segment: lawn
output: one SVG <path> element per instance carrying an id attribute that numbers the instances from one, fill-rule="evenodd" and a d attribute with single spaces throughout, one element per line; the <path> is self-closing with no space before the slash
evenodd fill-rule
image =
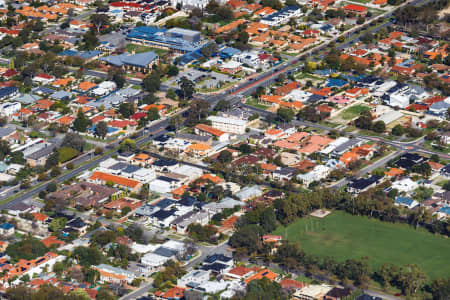
<path id="1" fill-rule="evenodd" d="M 440 277 L 445 278 L 450 275 L 450 265 L 443 263 L 450 261 L 450 240 L 432 234 L 423 229 L 416 230 L 407 224 L 394 224 L 359 216 L 353 216 L 341 211 L 337 211 L 323 219 L 309 217 L 303 218 L 285 228 L 281 226 L 273 233 L 285 236 L 292 241 L 298 241 L 306 253 L 322 256 L 333 256 L 336 260 L 341 261 L 350 258 L 360 258 L 368 255 L 372 271 L 377 270 L 383 263 L 393 263 L 398 265 L 411 264 L 416 264 L 432 278 Z"/>
<path id="2" fill-rule="evenodd" d="M 359 116 L 361 112 L 370 110 L 370 107 L 364 105 L 356 104 L 358 105 L 354 105 L 346 109 L 339 114 L 339 117 L 343 119 L 344 120 L 351 120 Z"/>
<path id="3" fill-rule="evenodd" d="M 126 50 L 131 53 L 133 51 L 136 53 L 141 53 L 151 51 L 155 52 L 157 55 L 161 57 L 167 54 L 168 52 L 168 50 L 157 48 L 149 47 L 141 45 L 131 43 L 126 45 Z"/>
<path id="4" fill-rule="evenodd" d="M 250 97 L 246 98 L 246 104 L 250 106 L 257 107 L 255 108 L 266 110 L 269 106 L 264 105 L 259 102 L 258 100 L 253 97 Z"/>

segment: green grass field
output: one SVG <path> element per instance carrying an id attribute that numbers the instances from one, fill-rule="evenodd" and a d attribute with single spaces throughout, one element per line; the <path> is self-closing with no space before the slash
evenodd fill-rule
<path id="1" fill-rule="evenodd" d="M 346 109 L 339 114 L 339 117 L 345 120 L 350 120 L 359 116 L 361 112 L 370 110 L 370 107 L 364 105 L 356 104 L 358 105 L 354 105 Z"/>
<path id="2" fill-rule="evenodd" d="M 372 271 L 377 270 L 383 263 L 392 263 L 397 265 L 416 264 L 432 279 L 438 277 L 445 278 L 450 276 L 450 265 L 445 262 L 450 262 L 450 240 L 432 234 L 421 228 L 417 230 L 406 224 L 394 224 L 359 216 L 353 216 L 341 211 L 337 211 L 322 219 L 311 217 L 303 218 L 285 228 L 281 226 L 273 234 L 287 236 L 289 240 L 299 242 L 301 247 L 306 253 L 321 256 L 331 256 L 340 261 L 350 258 L 360 258 L 368 255 Z"/>
<path id="3" fill-rule="evenodd" d="M 157 48 L 149 47 L 141 45 L 130 43 L 131 44 L 127 44 L 126 49 L 128 52 L 132 52 L 133 51 L 136 53 L 141 53 L 151 51 L 155 52 L 159 57 L 163 56 L 168 53 L 168 50 Z"/>

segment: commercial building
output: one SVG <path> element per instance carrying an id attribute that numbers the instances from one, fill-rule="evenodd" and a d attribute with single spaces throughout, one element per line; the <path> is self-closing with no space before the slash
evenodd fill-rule
<path id="1" fill-rule="evenodd" d="M 212 122 L 212 127 L 213 127 L 222 131 L 230 133 L 240 134 L 244 134 L 246 129 L 247 123 L 245 120 L 229 118 L 222 117 L 216 116 L 211 116 L 207 118 Z"/>
<path id="2" fill-rule="evenodd" d="M 128 35 L 126 39 L 132 42 L 152 47 L 166 49 L 170 49 L 177 52 L 184 53 L 193 52 L 201 47 L 200 41 L 201 37 L 200 33 L 201 32 L 178 28 L 164 29 L 148 26 L 135 27 Z"/>
<path id="3" fill-rule="evenodd" d="M 113 55 L 100 58 L 100 61 L 104 62 L 111 65 L 122 68 L 122 69 L 127 70 L 139 72 L 146 73 L 150 72 L 154 64 L 158 63 L 158 56 L 152 51 L 147 52 L 135 54 L 126 53 L 118 55 Z"/>

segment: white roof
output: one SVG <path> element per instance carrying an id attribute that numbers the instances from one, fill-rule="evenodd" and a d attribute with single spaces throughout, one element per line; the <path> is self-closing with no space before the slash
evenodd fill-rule
<path id="1" fill-rule="evenodd" d="M 324 154 L 328 154 L 332 152 L 335 148 L 349 141 L 349 138 L 345 137 L 340 137 L 338 138 L 330 143 L 329 143 L 327 147 L 321 151 L 320 152 Z"/>
<path id="2" fill-rule="evenodd" d="M 170 240 L 161 245 L 161 246 L 172 250 L 178 251 L 184 249 L 184 244 L 180 242 L 172 240 Z"/>
<path id="3" fill-rule="evenodd" d="M 161 256 L 157 254 L 153 253 L 147 253 L 142 257 L 141 262 L 146 265 L 154 267 L 157 267 L 162 265 L 170 259 L 167 257 Z"/>
<path id="4" fill-rule="evenodd" d="M 217 116 L 209 116 L 207 119 L 213 122 L 228 124 L 231 124 L 239 126 L 244 126 L 248 123 L 245 120 L 230 118 L 221 117 Z"/>
<path id="5" fill-rule="evenodd" d="M 237 68 L 241 66 L 241 63 L 233 60 L 231 60 L 229 61 L 224 63 L 219 67 L 224 68 L 232 69 Z"/>
<path id="6" fill-rule="evenodd" d="M 332 286 L 326 285 L 308 285 L 300 290 L 298 293 L 299 294 L 307 296 L 313 298 L 321 298 L 326 294 L 332 289 Z"/>
<path id="7" fill-rule="evenodd" d="M 389 124 L 402 117 L 403 115 L 402 113 L 398 111 L 393 110 L 391 111 L 386 113 L 382 115 L 373 121 L 375 122 L 379 121 L 383 121 L 385 124 Z"/>
<path id="8" fill-rule="evenodd" d="M 131 244 L 131 248 L 134 252 L 141 253 L 147 253 L 156 249 L 157 247 L 156 245 L 150 244 L 145 245 L 143 244 L 139 244 L 135 242 L 133 242 L 132 246 Z"/>

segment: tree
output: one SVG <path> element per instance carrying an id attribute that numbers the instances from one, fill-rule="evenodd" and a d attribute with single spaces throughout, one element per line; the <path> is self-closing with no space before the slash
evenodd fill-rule
<path id="1" fill-rule="evenodd" d="M 183 96 L 183 99 L 190 99 L 193 95 L 195 91 L 195 86 L 193 82 L 186 77 L 184 75 L 180 80 L 180 86 L 181 92 Z"/>
<path id="2" fill-rule="evenodd" d="M 383 123 L 385 122 L 380 120 L 380 121 L 375 122 L 373 125 L 373 130 L 378 133 L 381 133 L 385 131 L 386 127 L 385 123 Z"/>
<path id="3" fill-rule="evenodd" d="M 101 287 L 98 292 L 96 296 L 96 299 L 99 300 L 115 300 L 116 298 L 112 293 L 111 291 L 103 287 Z"/>
<path id="4" fill-rule="evenodd" d="M 218 161 L 224 164 L 227 164 L 231 162 L 232 160 L 232 155 L 230 151 L 224 150 L 220 152 L 217 158 Z"/>
<path id="5" fill-rule="evenodd" d="M 433 298 L 433 300 L 445 300 L 450 298 L 450 278 L 443 279 L 439 278 L 437 278 L 432 281 L 430 288 Z"/>
<path id="6" fill-rule="evenodd" d="M 61 145 L 61 147 L 67 147 L 75 149 L 79 151 L 79 152 L 83 152 L 85 142 L 83 138 L 80 134 L 76 133 L 67 133 Z"/>
<path id="7" fill-rule="evenodd" d="M 122 217 L 125 216 L 130 212 L 131 212 L 131 208 L 129 206 L 125 206 L 121 211 L 121 215 Z"/>
<path id="8" fill-rule="evenodd" d="M 119 107 L 119 111 L 123 117 L 127 119 L 131 117 L 130 116 L 134 114 L 135 110 L 133 103 L 128 103 L 124 102 L 126 103 L 121 103 Z"/>
<path id="9" fill-rule="evenodd" d="M 86 50 L 93 50 L 99 45 L 99 41 L 94 31 L 92 30 L 90 30 L 84 34 L 82 39 L 83 43 L 83 48 Z"/>
<path id="10" fill-rule="evenodd" d="M 209 109 L 209 104 L 206 100 L 200 99 L 192 102 L 189 109 L 188 116 L 186 121 L 188 126 L 194 126 L 200 122 L 203 119 L 207 117 Z"/>
<path id="11" fill-rule="evenodd" d="M 409 264 L 402 267 L 400 271 L 398 276 L 398 280 L 402 289 L 403 293 L 408 296 L 415 294 L 419 288 L 423 286 L 427 280 L 427 276 L 417 265 L 413 264 Z"/>
<path id="12" fill-rule="evenodd" d="M 396 136 L 402 136 L 404 133 L 404 129 L 402 125 L 398 124 L 397 125 L 393 127 L 391 133 Z"/>
<path id="13" fill-rule="evenodd" d="M 27 237 L 16 243 L 9 244 L 6 250 L 6 252 L 14 261 L 18 261 L 20 259 L 24 259 L 29 260 L 34 259 L 45 254 L 48 250 L 43 243 L 39 240 L 35 238 L 31 237 Z"/>
<path id="14" fill-rule="evenodd" d="M 169 119 L 169 129 L 174 131 L 178 130 L 178 129 L 181 125 L 183 121 L 181 116 L 178 114 Z"/>
<path id="15" fill-rule="evenodd" d="M 218 47 L 216 43 L 215 42 L 211 42 L 209 43 L 203 47 L 202 46 L 201 53 L 206 57 L 211 57 L 214 53 L 218 51 Z"/>
<path id="16" fill-rule="evenodd" d="M 432 156 L 431 154 L 430 160 L 434 162 L 438 163 L 440 162 L 440 158 L 439 155 L 435 154 L 434 154 Z"/>
<path id="17" fill-rule="evenodd" d="M 98 136 L 102 138 L 105 138 L 108 132 L 108 126 L 106 122 L 105 121 L 101 121 L 96 124 L 95 133 Z"/>
<path id="18" fill-rule="evenodd" d="M 169 66 L 167 70 L 167 75 L 170 76 L 177 76 L 179 72 L 179 70 L 177 66 L 172 64 L 170 65 Z"/>
<path id="19" fill-rule="evenodd" d="M 283 295 L 280 284 L 274 281 L 273 282 L 266 278 L 254 280 L 249 283 L 246 288 L 246 292 L 245 299 L 271 300 L 274 299 L 274 300 L 287 299 L 287 295 Z"/>
<path id="20" fill-rule="evenodd" d="M 218 101 L 214 108 L 214 111 L 226 111 L 232 108 L 230 102 L 222 99 Z"/>
<path id="21" fill-rule="evenodd" d="M 153 70 L 150 74 L 143 79 L 142 83 L 143 89 L 151 93 L 155 93 L 156 92 L 160 89 L 161 81 L 160 75 L 158 71 L 157 70 Z"/>
<path id="22" fill-rule="evenodd" d="M 355 126 L 362 129 L 370 129 L 372 125 L 372 117 L 369 111 L 363 111 L 362 113 L 361 111 L 359 118 L 355 120 Z"/>
<path id="23" fill-rule="evenodd" d="M 117 235 L 114 231 L 110 230 L 105 230 L 107 231 L 99 231 L 94 234 L 91 239 L 94 242 L 102 248 L 108 244 L 115 241 Z"/>
<path id="24" fill-rule="evenodd" d="M 152 121 L 154 121 L 160 119 L 160 117 L 158 109 L 155 107 L 153 107 L 149 109 L 147 113 L 147 120 Z"/>
<path id="25" fill-rule="evenodd" d="M 120 151 L 123 152 L 129 151 L 134 152 L 136 149 L 136 144 L 135 140 L 129 139 L 128 138 L 123 140 L 120 146 Z"/>
<path id="26" fill-rule="evenodd" d="M 77 246 L 74 250 L 72 254 L 72 258 L 75 258 L 81 266 L 85 267 L 89 267 L 93 265 L 97 265 L 101 263 L 103 261 L 103 257 L 99 250 L 95 248 L 90 248 L 81 246 Z"/>
<path id="27" fill-rule="evenodd" d="M 48 157 L 45 164 L 45 168 L 48 169 L 49 169 L 59 164 L 59 153 L 57 151 L 53 151 Z"/>
<path id="28" fill-rule="evenodd" d="M 54 232 L 58 232 L 60 230 L 64 228 L 67 222 L 67 219 L 63 217 L 59 218 L 56 218 L 51 221 L 48 227 L 49 227 L 50 230 Z"/>
<path id="29" fill-rule="evenodd" d="M 125 85 L 126 81 L 125 75 L 123 70 L 118 68 L 110 68 L 112 69 L 108 70 L 108 78 L 114 82 L 115 82 L 118 88 L 122 88 Z"/>
<path id="30" fill-rule="evenodd" d="M 292 121 L 295 116 L 295 114 L 293 110 L 289 108 L 280 107 L 277 111 L 277 117 L 280 121 L 288 123 Z"/>
<path id="31" fill-rule="evenodd" d="M 178 97 L 177 96 L 175 92 L 172 88 L 169 88 L 166 93 L 166 97 L 174 100 Z"/>
<path id="32" fill-rule="evenodd" d="M 100 32 L 101 27 L 108 24 L 109 22 L 109 17 L 105 14 L 94 14 L 90 16 L 90 20 L 91 22 L 95 27 L 97 31 L 97 33 L 101 33 Z"/>
<path id="33" fill-rule="evenodd" d="M 90 124 L 91 126 L 91 121 L 85 116 L 84 112 L 80 109 L 79 108 L 76 119 L 74 120 L 73 127 L 75 131 L 81 132 L 85 132 Z"/>
<path id="34" fill-rule="evenodd" d="M 87 292 L 83 289 L 79 288 L 70 292 L 68 296 L 68 299 L 85 300 L 90 300 L 91 298 Z"/>
<path id="35" fill-rule="evenodd" d="M 140 242 L 143 236 L 143 231 L 141 227 L 139 225 L 135 224 L 132 224 L 125 229 L 125 233 L 128 237 L 134 241 L 139 242 Z"/>

